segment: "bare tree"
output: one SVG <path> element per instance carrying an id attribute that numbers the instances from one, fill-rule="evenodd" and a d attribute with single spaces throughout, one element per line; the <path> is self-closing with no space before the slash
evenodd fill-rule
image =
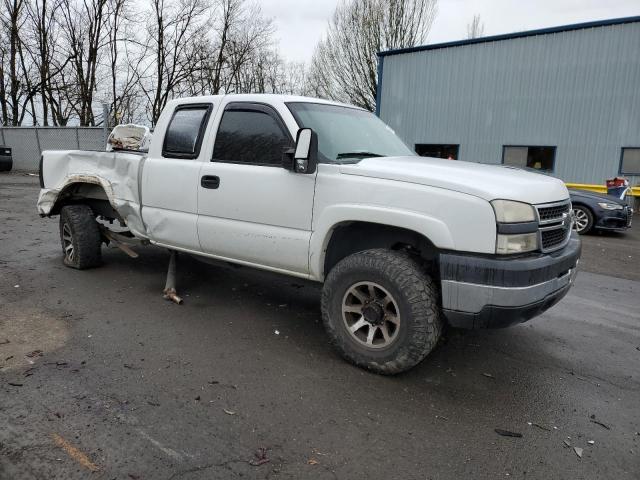
<path id="1" fill-rule="evenodd" d="M 384 50 L 413 46 L 424 42 L 428 34 L 437 11 L 437 0 L 353 0 L 338 5 L 331 20 L 325 37 L 316 48 L 311 66 L 310 79 L 320 82 L 311 87 L 320 96 L 327 97 L 350 102 L 370 110 L 374 109 L 378 85 L 377 72 L 377 52 Z"/>
<path id="2" fill-rule="evenodd" d="M 109 107 L 109 123 L 113 125 L 122 122 L 130 123 L 135 120 L 138 103 L 135 98 L 139 93 L 135 68 L 135 54 L 131 51 L 130 46 L 135 51 L 136 42 L 130 40 L 135 37 L 132 4 L 130 0 L 108 0 L 107 6 L 108 12 L 107 28 L 108 48 L 108 64 L 110 76 Z"/>
<path id="3" fill-rule="evenodd" d="M 151 123 L 155 124 L 167 102 L 188 87 L 187 81 L 193 77 L 196 66 L 194 56 L 200 37 L 204 36 L 203 19 L 207 11 L 207 5 L 201 0 L 180 0 L 174 4 L 170 4 L 164 0 L 152 0 L 151 13 L 147 28 L 147 36 L 145 40 L 138 65 L 137 76 L 140 87 L 148 102 L 148 112 Z"/>
<path id="4" fill-rule="evenodd" d="M 66 125 L 71 121 L 93 126 L 103 118 L 94 115 L 92 106 L 99 101 L 109 104 L 109 123 L 140 121 L 144 116 L 154 125 L 168 100 L 177 96 L 242 92 L 297 92 L 302 90 L 307 78 L 303 65 L 291 65 L 282 58 L 273 39 L 274 29 L 273 21 L 264 17 L 257 0 L 145 0 L 146 6 L 134 0 L 0 0 L 0 119 L 3 124 L 19 125 L 27 121 L 49 125 Z M 143 29 L 139 18 L 146 18 Z"/>
<path id="5" fill-rule="evenodd" d="M 56 16 L 59 12 L 62 0 L 3 0 L 3 8 L 0 12 L 0 22 L 3 27 L 0 32 L 0 110 L 4 124 L 22 125 L 27 115 L 35 126 L 41 118 L 43 124 L 47 126 L 50 116 L 54 124 L 65 124 L 71 113 L 66 107 L 59 107 L 65 102 L 56 97 L 60 94 L 66 95 L 73 89 L 62 71 L 70 65 L 70 59 L 67 48 L 58 43 L 57 35 L 59 31 Z M 6 41 L 1 38 L 6 35 Z"/>
<path id="6" fill-rule="evenodd" d="M 7 30 L 5 27 L 4 17 L 3 14 L 0 18 L 0 125 L 9 125 L 9 107 L 7 99 L 7 93 L 9 77 L 6 67 L 9 57 L 9 41 L 7 37 Z"/>
<path id="7" fill-rule="evenodd" d="M 273 26 L 271 21 L 263 18 L 258 5 L 252 4 L 243 16 L 238 18 L 227 46 L 225 73 L 223 84 L 226 92 L 246 93 L 253 91 L 261 91 L 261 85 L 251 85 L 256 82 L 263 82 L 265 78 L 257 79 L 255 74 L 263 76 L 265 70 L 279 62 L 279 54 L 273 50 L 272 42 Z"/>
<path id="8" fill-rule="evenodd" d="M 20 54 L 21 46 L 20 31 L 24 22 L 24 16 L 25 0 L 2 0 L 2 12 L 0 12 L 0 25 L 5 35 L 2 51 L 2 63 L 0 67 L 2 75 L 2 89 L 0 97 L 0 103 L 2 114 L 2 124 L 7 125 L 19 125 L 21 114 L 20 104 L 22 100 L 24 83 L 20 66 Z"/>
<path id="9" fill-rule="evenodd" d="M 18 114 L 17 123 L 14 116 L 14 124 L 22 125 L 28 111 L 33 125 L 37 125 L 37 117 L 34 99 L 38 91 L 38 87 L 33 64 L 29 59 L 31 53 L 28 45 L 23 40 L 19 38 L 17 45 L 17 49 L 20 71 L 19 75 L 21 79 L 20 94 L 23 100 L 21 105 L 18 105 Z"/>
<path id="10" fill-rule="evenodd" d="M 108 41 L 106 24 L 108 19 L 107 0 L 85 0 L 78 2 L 71 0 L 63 0 L 62 9 L 64 34 L 73 60 L 76 93 L 74 107 L 81 125 L 94 125 L 95 121 L 92 108 L 95 92 L 97 88 L 97 71 L 105 45 Z"/>
<path id="11" fill-rule="evenodd" d="M 214 30 L 217 32 L 214 47 L 215 51 L 214 62 L 208 69 L 206 65 L 204 71 L 207 72 L 207 77 L 210 84 L 210 92 L 218 95 L 223 87 L 223 74 L 230 46 L 233 42 L 232 37 L 237 24 L 242 21 L 242 14 L 243 0 L 220 0 L 218 7 L 220 10 L 220 19 L 218 27 Z"/>
<path id="12" fill-rule="evenodd" d="M 484 24 L 481 20 L 481 15 L 477 14 L 473 16 L 472 21 L 468 23 L 466 27 L 467 33 L 467 38 L 472 39 L 482 37 L 484 33 Z"/>
<path id="13" fill-rule="evenodd" d="M 76 111 L 76 87 L 74 70 L 70 63 L 73 58 L 72 56 L 68 56 L 65 62 L 57 70 L 55 74 L 50 76 L 45 88 L 47 97 L 49 104 L 53 125 L 62 126 L 66 126 Z"/>
<path id="14" fill-rule="evenodd" d="M 49 117 L 49 102 L 47 98 L 47 91 L 46 87 L 52 62 L 51 47 L 51 31 L 53 23 L 53 16 L 60 4 L 57 1 L 52 7 L 47 0 L 36 0 L 27 4 L 27 11 L 30 19 L 32 35 L 34 39 L 34 53 L 32 60 L 36 67 L 39 73 L 39 85 L 41 105 L 42 111 L 43 125 L 47 126 Z"/>
<path id="15" fill-rule="evenodd" d="M 238 82 L 234 87 L 236 92 L 243 93 L 301 94 L 304 89 L 304 84 L 306 77 L 305 65 L 301 63 L 287 63 L 280 55 L 277 49 L 269 46 L 255 51 L 248 62 L 241 69 L 237 76 Z"/>
<path id="16" fill-rule="evenodd" d="M 49 117 L 54 125 L 65 124 L 68 119 L 69 112 L 60 109 L 60 105 L 65 105 L 67 92 L 55 87 L 63 69 L 68 68 L 70 63 L 73 58 L 59 41 L 60 27 L 56 19 L 62 6 L 62 0 L 31 0 L 27 5 L 27 14 L 29 18 L 28 37 L 30 41 L 27 48 L 30 57 L 29 61 L 37 73 L 36 79 L 33 83 L 33 93 L 39 95 L 39 106 L 41 113 L 37 114 L 34 107 L 32 114 L 35 123 L 37 117 L 42 118 L 42 125 L 49 125 Z"/>
<path id="17" fill-rule="evenodd" d="M 218 0 L 206 27 L 212 34 L 200 39 L 194 51 L 193 61 L 195 66 L 194 74 L 189 80 L 189 93 L 193 95 L 258 91 L 260 80 L 254 75 L 261 75 L 259 69 L 265 69 L 267 64 L 271 66 L 277 63 L 282 63 L 272 40 L 274 29 L 272 21 L 263 17 L 259 5 L 242 0 Z"/>

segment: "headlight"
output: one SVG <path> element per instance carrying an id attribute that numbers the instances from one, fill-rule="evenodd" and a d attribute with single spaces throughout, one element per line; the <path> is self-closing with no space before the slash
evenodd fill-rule
<path id="1" fill-rule="evenodd" d="M 507 254 L 522 253 L 537 250 L 538 246 L 538 237 L 537 233 L 528 233 L 524 234 L 497 234 L 496 251 L 497 254 Z"/>
<path id="2" fill-rule="evenodd" d="M 520 202 L 505 200 L 494 200 L 491 203 L 495 212 L 497 222 L 502 223 L 519 223 L 536 221 L 534 209 L 532 205 Z"/>
<path id="3" fill-rule="evenodd" d="M 621 210 L 625 207 L 623 205 L 610 203 L 606 202 L 598 203 L 598 205 L 602 208 L 606 210 Z"/>
<path id="4" fill-rule="evenodd" d="M 538 246 L 537 220 L 534 208 L 532 205 L 526 203 L 506 200 L 495 200 L 490 203 L 494 210 L 498 227 L 498 232 L 496 242 L 496 254 L 507 254 L 522 253 L 537 250 Z"/>

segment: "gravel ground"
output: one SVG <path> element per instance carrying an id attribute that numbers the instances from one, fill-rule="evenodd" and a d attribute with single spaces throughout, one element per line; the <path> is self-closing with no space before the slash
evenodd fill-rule
<path id="1" fill-rule="evenodd" d="M 36 215 L 37 178 L 15 174 L 0 176 L 0 479 L 212 479 L 216 478 L 407 479 L 511 478 L 640 479 L 640 258 L 638 221 L 630 233 L 584 236 L 584 254 L 576 285 L 560 304 L 530 323 L 504 330 L 449 333 L 437 350 L 417 368 L 396 378 L 371 375 L 340 360 L 328 346 L 319 318 L 319 287 L 310 283 L 230 265 L 206 265 L 183 255 L 179 265 L 179 292 L 186 298 L 183 306 L 172 305 L 161 298 L 168 253 L 155 247 L 138 248 L 139 259 L 128 258 L 118 250 L 104 249 L 105 267 L 87 271 L 72 271 L 61 264 L 57 219 L 41 219 Z M 495 428 L 520 433 L 522 438 L 499 436 Z"/>

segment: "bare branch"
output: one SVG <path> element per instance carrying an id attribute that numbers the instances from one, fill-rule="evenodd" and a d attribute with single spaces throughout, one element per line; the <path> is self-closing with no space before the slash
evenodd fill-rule
<path id="1" fill-rule="evenodd" d="M 354 0 L 341 4 L 337 7 L 331 20 L 324 40 L 318 44 L 310 67 L 308 88 L 316 95 L 353 103 L 369 110 L 374 110 L 378 85 L 377 72 L 377 53 L 384 50 L 407 47 L 424 43 L 431 27 L 437 11 L 437 0 Z"/>
<path id="2" fill-rule="evenodd" d="M 481 15 L 477 14 L 473 16 L 472 21 L 468 23 L 466 28 L 467 32 L 467 38 L 472 39 L 482 37 L 484 34 L 484 24 L 481 20 Z"/>

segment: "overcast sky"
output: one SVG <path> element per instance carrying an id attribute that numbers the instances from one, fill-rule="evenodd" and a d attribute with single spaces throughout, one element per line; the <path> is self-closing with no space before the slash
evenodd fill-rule
<path id="1" fill-rule="evenodd" d="M 485 36 L 588 21 L 640 15 L 640 0 L 445 0 L 439 0 L 438 13 L 427 42 L 432 43 L 463 39 L 466 35 L 466 25 L 475 14 L 480 14 L 485 25 Z M 277 27 L 281 53 L 286 59 L 296 61 L 309 61 L 317 41 L 321 38 L 338 0 L 258 0 L 266 16 L 273 19 Z"/>

